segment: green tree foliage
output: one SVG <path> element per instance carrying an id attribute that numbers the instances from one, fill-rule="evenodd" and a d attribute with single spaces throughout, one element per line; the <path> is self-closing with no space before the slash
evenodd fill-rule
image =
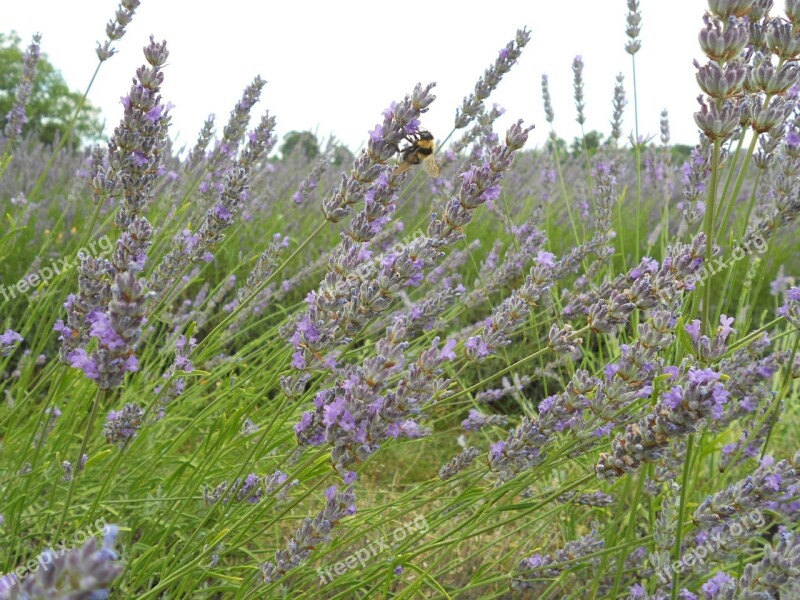
<path id="1" fill-rule="evenodd" d="M 671 151 L 672 159 L 673 163 L 680 164 L 684 162 L 690 158 L 693 147 L 688 145 L 680 144 L 676 144 L 671 147 Z"/>
<path id="2" fill-rule="evenodd" d="M 302 150 L 306 157 L 311 160 L 317 157 L 320 153 L 319 143 L 315 135 L 308 131 L 299 132 L 297 131 L 291 131 L 285 135 L 283 143 L 280 148 L 281 153 L 284 158 L 288 156 L 298 147 Z"/>
<path id="3" fill-rule="evenodd" d="M 600 147 L 603 142 L 603 136 L 600 132 L 593 130 L 585 134 L 584 138 L 578 137 L 574 138 L 571 145 L 571 153 L 573 157 L 583 156 L 584 151 L 584 143 L 587 152 L 590 157 L 594 155 Z"/>
<path id="4" fill-rule="evenodd" d="M 70 121 L 82 98 L 82 93 L 70 90 L 62 75 L 48 60 L 43 53 L 38 65 L 32 95 L 25 112 L 28 120 L 23 129 L 23 135 L 33 135 L 43 143 L 51 145 L 57 137 L 65 135 Z M 16 87 L 22 75 L 24 49 L 19 36 L 13 32 L 9 35 L 0 34 L 0 119 L 4 128 L 6 116 L 14 104 Z M 69 142 L 72 147 L 98 140 L 102 131 L 102 125 L 99 119 L 101 111 L 87 103 L 83 107 L 73 126 Z"/>
<path id="5" fill-rule="evenodd" d="M 554 143 L 552 138 L 548 137 L 545 147 L 548 152 L 552 153 L 554 149 L 557 151 L 560 158 L 566 158 L 568 154 L 567 143 L 563 138 L 557 137 Z"/>

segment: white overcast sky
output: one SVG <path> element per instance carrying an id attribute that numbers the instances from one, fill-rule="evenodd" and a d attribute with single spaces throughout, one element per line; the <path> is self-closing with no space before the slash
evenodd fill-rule
<path id="1" fill-rule="evenodd" d="M 354 149 L 360 146 L 388 104 L 411 90 L 416 82 L 436 81 L 436 101 L 421 122 L 440 139 L 451 130 L 456 107 L 519 27 L 528 26 L 533 36 L 518 62 L 489 100 L 507 108 L 501 127 L 518 118 L 537 124 L 531 142 L 544 145 L 548 129 L 542 106 L 540 83 L 543 72 L 550 77 L 557 133 L 568 140 L 579 134 L 572 92 L 572 58 L 583 56 L 587 123 L 584 128 L 608 134 L 614 78 L 622 71 L 629 100 L 624 123 L 625 136 L 633 130 L 633 82 L 630 56 L 624 52 L 626 0 L 509 0 L 442 2 L 427 0 L 414 3 L 363 1 L 315 2 L 292 0 L 280 3 L 239 0 L 143 0 L 123 40 L 117 43 L 118 53 L 102 66 L 88 98 L 103 111 L 109 133 L 121 117 L 120 97 L 126 94 L 136 67 L 144 62 L 141 50 L 150 35 L 167 40 L 170 53 L 162 96 L 174 104 L 172 134 L 179 146 L 193 143 L 207 114 L 216 113 L 218 134 L 245 86 L 259 73 L 268 82 L 254 111 L 257 117 L 267 108 L 277 118 L 280 137 L 292 130 L 313 130 L 322 137 L 332 134 Z M 643 49 L 636 55 L 640 135 L 658 135 L 660 110 L 669 110 L 673 143 L 695 144 L 698 137 L 692 116 L 699 93 L 691 60 L 701 57 L 697 39 L 706 0 L 641 0 Z M 97 63 L 94 42 L 104 39 L 105 25 L 116 9 L 116 0 L 28 0 L 22 2 L 7 0 L 2 9 L 2 32 L 18 31 L 26 45 L 34 31 L 43 33 L 42 48 L 73 89 L 86 87 Z"/>

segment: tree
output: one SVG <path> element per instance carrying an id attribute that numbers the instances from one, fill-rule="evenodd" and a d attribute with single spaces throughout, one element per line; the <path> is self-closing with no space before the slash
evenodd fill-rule
<path id="1" fill-rule="evenodd" d="M 69 123 L 82 98 L 82 93 L 70 90 L 62 75 L 47 59 L 43 53 L 38 64 L 31 97 L 25 109 L 25 113 L 28 120 L 23 129 L 23 135 L 33 135 L 45 144 L 52 145 L 57 137 L 62 137 L 66 134 Z M 0 120 L 4 129 L 6 121 L 6 116 L 14 104 L 15 98 L 15 91 L 22 74 L 24 50 L 20 46 L 22 39 L 13 31 L 10 35 L 0 34 Z M 73 126 L 69 142 L 72 147 L 77 147 L 83 143 L 98 141 L 102 131 L 102 125 L 99 119 L 101 111 L 86 102 L 83 107 Z"/>
<path id="2" fill-rule="evenodd" d="M 567 142 L 563 138 L 557 137 L 554 144 L 553 138 L 548 137 L 545 147 L 547 151 L 553 153 L 554 149 L 558 152 L 559 158 L 562 159 L 566 158 L 568 153 L 567 146 Z"/>
<path id="3" fill-rule="evenodd" d="M 693 147 L 688 145 L 680 144 L 675 144 L 670 149 L 673 162 L 677 164 L 681 164 L 690 158 Z"/>
<path id="4" fill-rule="evenodd" d="M 320 154 L 319 143 L 316 137 L 310 132 L 306 131 L 302 132 L 295 131 L 291 131 L 285 135 L 283 143 L 280 149 L 281 153 L 284 158 L 288 157 L 298 145 L 309 160 L 316 158 Z"/>
<path id="5" fill-rule="evenodd" d="M 585 134 L 583 138 L 579 137 L 575 137 L 571 145 L 571 153 L 573 157 L 583 156 L 584 151 L 584 143 L 586 151 L 590 157 L 594 155 L 602 144 L 603 136 L 600 132 L 593 130 Z"/>

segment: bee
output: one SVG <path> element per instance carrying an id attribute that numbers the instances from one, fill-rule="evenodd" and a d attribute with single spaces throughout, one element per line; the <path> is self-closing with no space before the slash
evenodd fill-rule
<path id="1" fill-rule="evenodd" d="M 395 171 L 395 175 L 398 175 L 409 170 L 413 166 L 422 163 L 423 168 L 430 177 L 437 177 L 440 171 L 434 157 L 434 150 L 435 148 L 433 135 L 429 132 L 425 130 L 421 130 L 416 133 L 405 137 L 409 145 L 400 149 L 401 161 Z"/>

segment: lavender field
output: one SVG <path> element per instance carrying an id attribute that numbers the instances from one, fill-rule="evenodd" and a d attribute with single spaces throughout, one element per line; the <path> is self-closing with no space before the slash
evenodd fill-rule
<path id="1" fill-rule="evenodd" d="M 604 99 L 610 124 L 601 140 L 585 129 L 584 61 L 573 60 L 574 99 L 554 103 L 547 75 L 528 84 L 540 89 L 546 121 L 498 127 L 497 92 L 521 60 L 536 61 L 536 36 L 524 27 L 474 71 L 478 81 L 454 112 L 452 131 L 433 131 L 438 175 L 428 175 L 420 142 L 438 88 L 424 80 L 386 106 L 363 107 L 375 120 L 358 149 L 309 135 L 281 145 L 263 79 L 252 73 L 227 120 L 209 118 L 193 145 L 178 146 L 169 127 L 175 111 L 162 87 L 169 78 L 169 40 L 143 39 L 142 63 L 100 143 L 79 143 L 83 96 L 64 131 L 47 141 L 33 134 L 34 85 L 47 40 L 25 40 L 0 148 L 0 599 L 359 598 L 701 599 L 800 599 L 800 236 L 800 0 L 698 0 L 698 37 L 696 147 L 673 144 L 667 110 L 655 136 L 639 130 L 635 62 L 648 26 L 637 0 L 630 0 L 616 40 L 630 58 Z M 114 69 L 114 50 L 140 3 L 123 0 L 97 48 L 98 69 Z M 577 121 L 583 133 L 570 148 L 558 135 L 556 118 Z M 534 125 L 551 133 L 540 148 L 528 139 Z"/>

